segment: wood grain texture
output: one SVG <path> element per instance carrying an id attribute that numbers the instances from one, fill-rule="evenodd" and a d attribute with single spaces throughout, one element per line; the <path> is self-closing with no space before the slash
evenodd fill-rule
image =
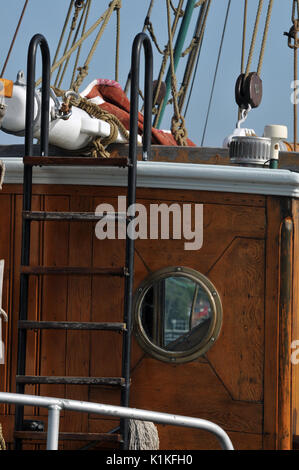
<path id="1" fill-rule="evenodd" d="M 291 218 L 287 217 L 282 222 L 281 226 L 280 269 L 280 289 L 279 293 L 280 297 L 279 306 L 280 321 L 279 326 L 279 371 L 278 394 L 279 409 L 278 414 L 278 450 L 290 450 L 292 446 L 292 421 L 291 398 L 292 389 L 291 382 L 291 352 L 290 348 L 292 333 L 292 293 L 293 271 L 293 222 Z"/>
<path id="2" fill-rule="evenodd" d="M 234 400 L 243 400 L 251 402 L 262 402 L 263 398 L 264 331 L 264 279 L 265 275 L 264 268 L 264 240 L 236 238 L 222 256 L 207 274 L 209 278 L 219 289 L 223 307 L 223 324 L 221 333 L 217 343 L 207 354 L 207 358 L 229 391 Z"/>
<path id="3" fill-rule="evenodd" d="M 169 426 L 164 426 L 158 425 L 158 431 L 160 440 L 162 444 L 160 450 L 183 450 L 220 450 L 219 442 L 217 441 L 216 437 L 208 433 L 194 429 L 180 428 Z M 242 450 L 262 450 L 262 438 L 260 434 L 256 434 L 236 432 L 227 432 L 235 449 Z"/>
<path id="4" fill-rule="evenodd" d="M 229 433 L 236 448 L 244 449 L 277 448 L 279 327 L 279 233 L 282 216 L 279 198 L 254 195 L 140 188 L 138 192 L 138 201 L 148 206 L 152 202 L 204 204 L 204 239 L 202 248 L 197 251 L 184 251 L 184 240 L 137 240 L 135 256 L 135 290 L 149 273 L 167 266 L 183 265 L 197 270 L 208 276 L 220 293 L 223 304 L 223 326 L 218 340 L 206 356 L 190 363 L 178 365 L 163 363 L 147 356 L 134 338 L 132 356 L 132 406 L 193 416 L 209 419 L 224 427 Z M 123 336 L 115 332 L 44 330 L 39 332 L 28 331 L 27 375 L 120 376 L 120 358 Z M 103 322 L 122 321 L 123 299 L 123 278 L 76 276 L 57 276 L 31 277 L 29 320 Z M 95 236 L 95 222 L 32 222 L 32 263 L 52 266 L 117 267 L 124 261 L 124 242 L 116 240 L 98 240 Z M 6 261 L 4 307 L 8 309 L 10 321 L 6 332 L 8 362 L 1 370 L 0 382 L 6 391 L 15 391 L 21 221 L 21 185 L 6 185 L 0 195 L 0 220 L 7 229 L 0 232 L 0 254 Z M 58 186 L 34 185 L 34 210 L 93 212 L 101 202 L 117 205 L 117 194 L 125 194 L 124 188 Z M 29 393 L 119 404 L 119 390 L 75 385 L 31 385 L 25 388 Z M 62 413 L 61 430 L 65 432 L 105 432 L 117 425 L 118 420 L 92 415 Z M 173 429 L 174 434 L 168 433 L 168 427 L 160 426 L 161 448 L 217 448 L 217 443 L 207 436 L 194 434 L 193 430 Z M 12 437 L 14 407 L 0 406 L 1 419 L 8 442 Z M 26 417 L 36 415 L 46 420 L 44 411 L 27 408 Z M 69 444 L 63 444 L 63 448 L 74 448 Z"/>
<path id="5" fill-rule="evenodd" d="M 298 256 L 299 240 L 299 200 L 294 200 L 293 205 L 294 235 L 294 244 L 293 248 L 294 252 L 293 261 L 293 310 L 294 314 L 293 316 L 291 353 L 292 365 L 292 410 L 293 434 L 299 436 L 299 351 L 299 317 L 298 313 L 299 309 L 299 260 Z"/>
<path id="6" fill-rule="evenodd" d="M 133 384 L 131 402 L 133 407 L 140 408 L 148 407 L 150 402 L 152 410 L 191 416 L 210 420 L 221 426 L 226 430 L 254 433 L 262 433 L 262 405 L 258 403 L 251 403 L 233 400 L 225 386 L 220 380 L 209 364 L 196 361 L 184 365 L 175 365 L 160 363 L 153 359 L 146 357 L 139 364 L 132 374 Z M 184 442 L 182 430 L 181 442 Z"/>

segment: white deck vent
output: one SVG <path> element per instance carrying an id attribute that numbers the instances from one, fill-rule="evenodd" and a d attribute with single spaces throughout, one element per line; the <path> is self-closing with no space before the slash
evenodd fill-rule
<path id="1" fill-rule="evenodd" d="M 268 166 L 269 164 L 271 152 L 271 139 L 266 137 L 246 136 L 236 136 L 232 138 L 229 148 L 229 154 L 231 163 L 235 164 L 239 164 L 245 166 Z"/>

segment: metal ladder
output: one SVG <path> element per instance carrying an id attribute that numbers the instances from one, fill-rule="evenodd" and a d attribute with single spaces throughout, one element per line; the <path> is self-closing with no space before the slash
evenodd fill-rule
<path id="1" fill-rule="evenodd" d="M 135 211 L 125 214 L 127 228 L 125 265 L 118 268 L 31 266 L 30 261 L 30 234 L 32 221 L 92 221 L 101 218 L 93 213 L 69 212 L 39 212 L 31 210 L 32 194 L 32 170 L 34 166 L 74 165 L 79 166 L 115 166 L 128 168 L 127 209 L 136 203 L 138 108 L 140 52 L 143 45 L 145 56 L 145 101 L 144 114 L 143 157 L 144 161 L 149 157 L 151 146 L 152 78 L 153 68 L 152 50 L 150 40 L 146 34 L 140 33 L 135 38 L 132 49 L 131 75 L 132 73 L 130 116 L 130 133 L 128 157 L 118 157 L 107 159 L 83 157 L 48 157 L 50 68 L 50 56 L 48 44 L 44 36 L 37 34 L 31 40 L 28 51 L 27 68 L 27 92 L 24 166 L 21 258 L 20 279 L 20 305 L 18 327 L 18 345 L 16 387 L 16 393 L 24 394 L 26 384 L 65 384 L 109 386 L 116 385 L 121 387 L 121 406 L 129 407 L 130 389 L 130 363 L 132 320 L 133 283 L 134 279 L 134 241 L 129 232 L 130 223 L 135 217 Z M 124 278 L 124 310 L 122 323 L 35 321 L 28 321 L 28 292 L 30 275 L 57 275 L 61 274 L 118 276 Z M 80 330 L 84 331 L 97 330 L 119 331 L 123 334 L 122 349 L 122 377 L 104 377 L 30 376 L 26 375 L 26 358 L 27 330 L 38 330 L 49 329 Z M 42 55 L 42 91 L 41 114 L 40 156 L 33 156 L 33 128 L 35 73 L 36 54 L 39 45 Z M 124 450 L 128 448 L 128 419 L 121 419 L 119 433 L 93 434 L 80 435 L 81 440 L 91 441 L 114 440 L 119 442 Z M 38 438 L 38 432 L 24 431 L 24 406 L 17 406 L 15 420 L 15 450 L 21 450 L 23 440 Z M 76 433 L 60 433 L 60 440 L 76 440 Z M 124 214 L 115 214 L 117 219 Z"/>

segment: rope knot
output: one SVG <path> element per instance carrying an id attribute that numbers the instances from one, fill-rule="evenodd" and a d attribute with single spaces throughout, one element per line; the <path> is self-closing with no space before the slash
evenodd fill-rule
<path id="1" fill-rule="evenodd" d="M 107 152 L 103 144 L 102 143 L 100 138 L 96 139 L 95 139 L 92 144 L 91 155 L 94 158 L 98 158 L 99 154 L 102 158 L 109 158 L 110 156 L 109 152 Z"/>
<path id="2" fill-rule="evenodd" d="M 74 82 L 72 87 L 74 91 L 76 91 L 77 92 L 82 83 L 88 74 L 89 68 L 89 67 L 86 63 L 86 65 L 77 68 L 78 74 L 76 81 Z"/>
<path id="3" fill-rule="evenodd" d="M 299 46 L 299 40 L 298 36 L 299 28 L 299 20 L 297 19 L 298 20 L 294 20 L 293 24 L 288 33 L 286 32 L 283 34 L 288 37 L 288 47 L 290 47 L 292 49 L 297 49 Z"/>
<path id="4" fill-rule="evenodd" d="M 122 7 L 122 0 L 119 0 L 117 4 L 115 5 L 114 10 L 120 10 Z"/>
<path id="5" fill-rule="evenodd" d="M 185 125 L 185 121 L 184 117 L 181 114 L 179 117 L 173 116 L 172 120 L 171 121 L 171 131 L 178 145 L 182 146 L 186 146 L 187 144 L 187 140 L 188 134 Z"/>

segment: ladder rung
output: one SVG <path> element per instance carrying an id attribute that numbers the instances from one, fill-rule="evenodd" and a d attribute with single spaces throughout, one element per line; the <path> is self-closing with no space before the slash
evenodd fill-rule
<path id="1" fill-rule="evenodd" d="M 105 217 L 106 220 L 126 220 L 126 213 L 108 213 L 104 215 L 96 215 L 95 213 L 83 212 L 56 212 L 34 211 L 23 211 L 23 215 L 24 219 L 28 220 L 39 221 L 63 221 L 67 220 L 74 221 L 97 221 L 102 219 Z"/>
<path id="2" fill-rule="evenodd" d="M 127 271 L 126 268 L 108 268 L 86 267 L 81 267 L 59 266 L 21 266 L 20 271 L 23 274 L 49 275 L 54 274 L 60 274 L 65 275 L 69 274 L 82 275 L 102 275 L 119 276 L 121 277 L 127 275 Z"/>
<path id="3" fill-rule="evenodd" d="M 99 385 L 116 386 L 120 386 L 125 383 L 125 379 L 121 377 L 78 377 L 56 376 L 36 376 L 16 375 L 16 383 L 31 384 L 62 384 L 85 385 Z"/>
<path id="4" fill-rule="evenodd" d="M 71 440 L 82 441 L 102 441 L 121 442 L 121 434 L 103 433 L 77 433 L 59 432 L 59 440 L 64 441 L 68 440 L 73 441 Z M 47 439 L 47 432 L 29 431 L 14 431 L 14 437 L 18 439 L 38 441 L 43 441 Z"/>
<path id="5" fill-rule="evenodd" d="M 126 330 L 126 323 L 110 322 L 80 322 L 46 321 L 30 321 L 26 320 L 17 322 L 20 329 L 52 329 L 75 330 L 103 330 L 118 331 L 122 331 Z"/>
<path id="6" fill-rule="evenodd" d="M 76 166 L 103 166 L 107 167 L 111 166 L 118 167 L 124 167 L 128 166 L 128 157 L 95 158 L 87 157 L 53 157 L 31 156 L 27 156 L 23 158 L 23 163 L 27 165 L 34 166 L 63 166 L 67 165 Z"/>

